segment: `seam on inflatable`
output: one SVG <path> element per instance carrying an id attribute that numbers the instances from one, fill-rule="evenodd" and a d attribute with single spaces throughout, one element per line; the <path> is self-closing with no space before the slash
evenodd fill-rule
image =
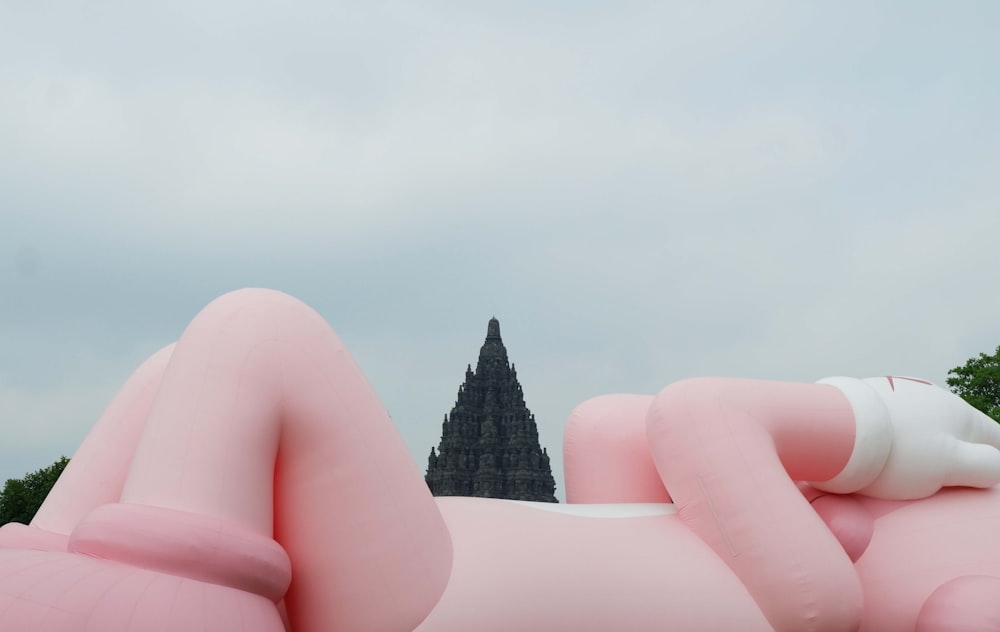
<path id="1" fill-rule="evenodd" d="M 712 515 L 716 525 L 732 557 L 738 557 L 739 555 L 730 535 L 725 527 L 725 523 L 721 520 L 712 498 L 708 491 L 703 477 L 699 474 L 696 478 L 699 488 L 703 496 L 706 500 L 709 510 Z"/>

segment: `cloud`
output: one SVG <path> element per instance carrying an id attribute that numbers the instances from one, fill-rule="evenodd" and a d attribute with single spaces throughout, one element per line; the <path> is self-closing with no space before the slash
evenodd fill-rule
<path id="1" fill-rule="evenodd" d="M 491 315 L 498 316 L 545 444 L 556 457 L 563 418 L 581 400 L 608 391 L 654 392 L 671 380 L 702 373 L 809 380 L 833 374 L 910 373 L 942 381 L 947 369 L 995 345 L 991 238 L 1000 226 L 996 156 L 1000 91 L 988 78 L 997 54 L 995 9 L 912 5 L 851 7 L 809 7 L 796 3 L 483 3 L 253 4 L 222 2 L 143 5 L 107 1 L 47 10 L 35 3 L 8 8 L 0 84 L 0 358 L 5 378 L 0 417 L 11 428 L 7 444 L 52 445 L 46 466 L 97 412 L 132 366 L 180 333 L 185 323 L 214 296 L 241 286 L 273 286 L 303 298 L 327 317 L 353 350 L 422 465 Z"/>
<path id="2" fill-rule="evenodd" d="M 692 26 L 684 21 L 707 16 L 661 16 L 644 7 L 604 24 L 608 12 L 596 12 L 583 26 L 603 35 L 595 42 L 572 30 L 551 32 L 471 15 L 416 13 L 394 6 L 386 27 L 392 34 L 414 24 L 438 36 L 433 43 L 378 35 L 386 50 L 367 44 L 358 71 L 350 59 L 363 45 L 354 34 L 338 45 L 311 25 L 296 38 L 315 50 L 300 56 L 297 47 L 257 50 L 254 46 L 265 30 L 290 39 L 287 26 L 267 7 L 230 25 L 228 12 L 196 10 L 183 4 L 141 46 L 130 36 L 117 35 L 113 25 L 140 17 L 109 12 L 77 17 L 93 22 L 94 31 L 81 30 L 72 22 L 58 19 L 48 39 L 56 51 L 18 63 L 2 77 L 4 92 L 14 95 L 4 106 L 0 133 L 24 189 L 53 198 L 48 209 L 36 200 L 31 211 L 63 214 L 68 203 L 80 209 L 80 225 L 110 223 L 173 243 L 183 240 L 225 248 L 228 242 L 315 244 L 304 232 L 349 248 L 357 235 L 386 237 L 390 227 L 419 232 L 461 214 L 486 192 L 576 186 L 582 179 L 600 182 L 633 173 L 670 182 L 680 199 L 734 199 L 749 189 L 773 188 L 790 179 L 809 179 L 829 166 L 827 133 L 809 112 L 765 103 L 728 120 L 692 113 L 687 98 L 661 109 L 635 112 L 630 96 L 600 82 L 614 63 L 658 67 L 664 74 L 684 64 L 672 59 L 650 61 L 642 51 L 619 45 L 630 28 L 648 45 L 661 35 L 649 22 L 668 28 L 679 47 L 722 36 L 750 15 L 724 13 Z M 353 21 L 373 29 L 374 13 L 335 15 L 309 4 L 301 19 L 331 20 L 336 33 L 349 34 Z M 180 19 L 197 19 L 219 29 L 217 38 L 182 26 Z M 538 208 L 520 204 L 504 210 L 516 222 L 538 214 Z M 366 77 L 362 85 L 339 79 L 352 71 Z M 121 45 L 134 45 L 134 55 L 121 55 Z M 84 50 L 90 64 L 76 59 L 77 48 Z M 250 53 L 235 59 L 228 46 Z M 753 24 L 764 25 L 766 16 L 756 15 Z M 586 59 L 564 52 L 568 45 Z"/>
<path id="3" fill-rule="evenodd" d="M 3 364 L 5 368 L 0 375 L 0 481 L 21 477 L 26 473 L 47 467 L 62 455 L 72 456 L 90 428 L 96 421 L 132 368 L 121 364 L 119 359 L 109 360 L 107 355 L 86 356 L 83 349 L 64 349 L 55 354 L 52 347 L 41 344 L 31 346 L 45 357 L 32 357 L 31 352 L 17 350 L 10 352 L 11 346 L 4 345 Z"/>

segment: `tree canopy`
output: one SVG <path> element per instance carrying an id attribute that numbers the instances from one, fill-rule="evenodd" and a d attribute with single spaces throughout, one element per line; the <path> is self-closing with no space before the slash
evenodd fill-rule
<path id="1" fill-rule="evenodd" d="M 69 461 L 64 455 L 50 466 L 28 474 L 21 479 L 9 479 L 0 493 L 0 524 L 15 522 L 26 524 L 30 522 Z"/>
<path id="2" fill-rule="evenodd" d="M 981 352 L 978 357 L 969 359 L 964 365 L 950 370 L 946 381 L 952 391 L 960 396 L 973 406 L 990 416 L 994 419 L 1000 421 L 1000 345 L 992 356 Z"/>

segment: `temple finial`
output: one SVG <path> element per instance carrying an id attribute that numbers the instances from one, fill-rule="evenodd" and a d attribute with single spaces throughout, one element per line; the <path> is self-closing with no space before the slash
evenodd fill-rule
<path id="1" fill-rule="evenodd" d="M 494 315 L 489 321 L 486 339 L 489 340 L 493 339 L 497 340 L 501 339 L 499 322 Z"/>

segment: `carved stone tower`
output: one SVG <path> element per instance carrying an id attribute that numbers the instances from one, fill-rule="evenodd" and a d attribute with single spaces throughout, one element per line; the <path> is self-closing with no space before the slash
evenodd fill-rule
<path id="1" fill-rule="evenodd" d="M 526 405 L 514 366 L 508 363 L 507 352 L 501 338 L 498 319 L 492 318 L 489 322 L 485 341 L 480 351 L 476 371 L 467 365 L 464 382 L 459 387 L 456 403 L 443 422 L 442 438 L 438 450 L 431 448 L 426 478 L 427 484 L 435 496 L 474 496 L 548 502 L 558 502 L 554 496 L 555 486 L 547 451 L 540 447 L 536 422 Z"/>

